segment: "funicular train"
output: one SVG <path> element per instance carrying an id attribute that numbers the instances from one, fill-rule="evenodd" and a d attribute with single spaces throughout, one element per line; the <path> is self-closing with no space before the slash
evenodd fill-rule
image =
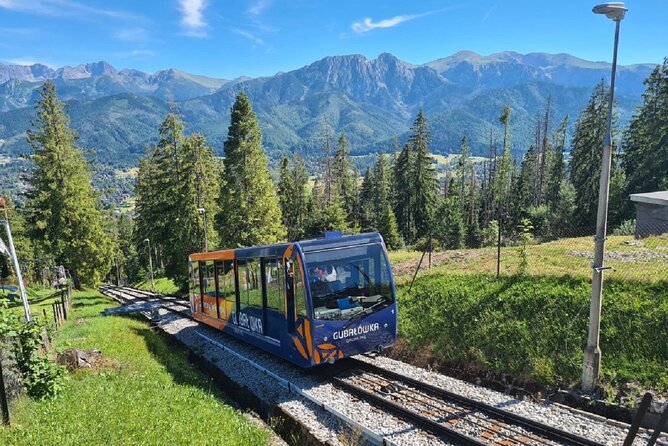
<path id="1" fill-rule="evenodd" d="M 222 250 L 190 255 L 190 306 L 195 319 L 303 367 L 309 367 L 330 363 L 352 355 L 379 351 L 394 344 L 397 333 L 397 313 L 395 284 L 382 237 L 377 233 L 343 236 L 339 233 L 326 233 L 322 238 L 297 242 L 247 248 Z"/>

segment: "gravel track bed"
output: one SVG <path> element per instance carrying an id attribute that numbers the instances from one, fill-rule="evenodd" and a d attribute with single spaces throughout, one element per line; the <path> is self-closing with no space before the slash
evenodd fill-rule
<path id="1" fill-rule="evenodd" d="M 254 395 L 269 405 L 276 405 L 307 427 L 314 437 L 326 444 L 344 446 L 366 444 L 330 413 L 307 400 L 281 387 L 273 378 L 262 373 L 255 368 L 203 338 L 204 336 L 231 349 L 302 389 L 308 394 L 397 445 L 405 446 L 459 444 L 441 439 L 415 427 L 410 423 L 385 413 L 381 410 L 332 385 L 324 378 L 302 370 L 261 350 L 245 344 L 205 325 L 160 308 L 158 326 L 213 364 L 234 382 L 249 389 Z M 594 415 L 586 415 L 561 405 L 548 402 L 538 403 L 518 400 L 504 394 L 384 357 L 357 357 L 359 359 L 473 399 L 481 400 L 509 411 L 608 445 L 622 445 L 628 428 L 619 423 L 603 419 Z M 633 445 L 645 445 L 650 436 L 641 431 Z M 663 446 L 668 446 L 668 439 L 664 436 L 655 444 Z"/>
<path id="2" fill-rule="evenodd" d="M 608 445 L 622 445 L 629 427 L 614 420 L 608 420 L 593 414 L 587 414 L 559 404 L 550 402 L 534 402 L 517 400 L 511 396 L 417 367 L 385 357 L 380 356 L 375 358 L 358 357 L 358 359 L 389 370 L 412 377 L 418 380 L 470 398 L 483 401 L 502 409 L 587 438 Z M 641 430 L 633 444 L 639 446 L 645 446 L 650 436 L 645 431 Z M 660 438 L 656 445 L 668 446 L 668 437 L 664 434 Z"/>

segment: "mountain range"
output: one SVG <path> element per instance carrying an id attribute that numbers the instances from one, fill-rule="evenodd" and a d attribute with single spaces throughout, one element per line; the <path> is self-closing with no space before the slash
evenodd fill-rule
<path id="1" fill-rule="evenodd" d="M 41 64 L 26 66 L 0 64 L 0 157 L 15 157 L 30 150 L 24 138 L 33 116 L 38 87 L 46 80 L 54 81 L 60 98 L 67 102 L 72 125 L 78 132 L 81 146 L 92 151 L 97 162 L 118 167 L 134 165 L 146 146 L 157 141 L 157 127 L 171 107 L 183 116 L 187 132 L 201 132 L 220 155 L 229 123 L 229 109 L 237 93 L 242 90 L 248 95 L 261 122 L 267 152 L 273 160 L 281 153 L 297 151 L 315 157 L 323 151 L 323 123 L 325 118 L 335 133 L 346 132 L 354 156 L 390 150 L 393 137 L 405 140 L 412 121 L 420 108 L 425 109 L 432 135 L 432 151 L 438 153 L 457 152 L 462 135 L 469 137 L 474 154 L 487 154 L 491 130 L 498 136 L 500 132 L 499 118 L 503 105 L 509 104 L 512 110 L 511 129 L 514 153 L 519 156 L 529 147 L 538 112 L 542 112 L 549 96 L 553 105 L 553 124 L 568 114 L 572 126 L 581 108 L 585 107 L 593 86 L 603 78 L 609 78 L 609 63 L 588 61 L 564 54 L 502 52 L 488 56 L 463 51 L 419 66 L 407 63 L 388 53 L 369 59 L 361 55 L 331 56 L 295 70 L 264 77 L 228 80 L 194 75 L 173 68 L 151 74 L 131 69 L 118 70 L 105 62 L 53 69 Z M 618 66 L 617 99 L 620 125 L 627 123 L 644 90 L 643 82 L 655 64 Z"/>

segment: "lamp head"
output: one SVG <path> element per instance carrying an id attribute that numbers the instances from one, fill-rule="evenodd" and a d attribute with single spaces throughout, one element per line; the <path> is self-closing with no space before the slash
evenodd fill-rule
<path id="1" fill-rule="evenodd" d="M 207 212 L 206 211 L 206 209 L 202 207 L 201 208 L 197 208 L 197 211 L 201 213 Z"/>
<path id="2" fill-rule="evenodd" d="M 149 243 L 147 242 L 149 242 L 151 241 L 147 238 L 142 241 Z"/>
<path id="3" fill-rule="evenodd" d="M 610 2 L 595 6 L 592 10 L 595 14 L 604 14 L 609 18 L 615 21 L 620 21 L 624 18 L 626 13 L 628 9 L 623 2 Z"/>

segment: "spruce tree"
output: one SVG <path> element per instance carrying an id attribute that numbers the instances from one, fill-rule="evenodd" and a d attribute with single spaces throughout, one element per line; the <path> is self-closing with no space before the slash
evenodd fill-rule
<path id="1" fill-rule="evenodd" d="M 362 182 L 360 194 L 359 227 L 362 232 L 368 232 L 377 230 L 376 224 L 377 222 L 376 217 L 377 209 L 375 205 L 376 191 L 374 180 L 371 169 L 367 167 Z"/>
<path id="2" fill-rule="evenodd" d="M 621 164 L 626 173 L 628 184 L 626 194 L 648 192 L 668 189 L 668 58 L 665 58 L 662 65 L 657 66 L 645 81 L 646 89 L 643 95 L 643 103 L 637 110 L 630 124 L 623 137 L 623 152 Z M 627 215 L 633 215 L 630 208 Z"/>
<path id="3" fill-rule="evenodd" d="M 576 195 L 575 201 L 576 205 L 575 224 L 591 229 L 595 227 L 597 210 L 602 157 L 602 146 L 607 126 L 607 110 L 609 90 L 602 79 L 595 88 L 586 108 L 582 110 L 576 124 L 571 146 L 570 179 L 575 189 Z M 614 175 L 614 157 L 612 168 Z"/>
<path id="4" fill-rule="evenodd" d="M 435 170 L 433 164 L 433 160 L 429 152 L 430 136 L 426 118 L 422 109 L 419 112 L 412 128 L 412 133 L 409 142 L 415 153 L 415 161 L 413 173 L 413 189 L 415 196 L 415 225 L 418 237 L 428 236 L 431 232 L 431 226 L 435 209 L 438 184 Z"/>
<path id="5" fill-rule="evenodd" d="M 461 216 L 460 207 L 457 196 L 453 196 L 445 200 L 442 200 L 437 209 L 434 228 L 434 237 L 444 249 L 458 249 L 464 246 L 465 232 L 464 223 Z"/>
<path id="6" fill-rule="evenodd" d="M 346 215 L 347 227 L 355 227 L 357 204 L 357 187 L 354 173 L 349 158 L 349 151 L 347 138 L 344 133 L 340 134 L 337 144 L 337 148 L 334 157 L 332 169 L 335 194 L 342 202 Z"/>
<path id="7" fill-rule="evenodd" d="M 398 229 L 390 198 L 390 186 L 388 183 L 388 168 L 385 154 L 380 153 L 374 166 L 372 187 L 374 191 L 373 206 L 374 211 L 373 220 L 375 220 L 374 226 L 377 231 L 381 233 L 388 248 L 393 249 L 397 249 L 403 245 Z"/>
<path id="8" fill-rule="evenodd" d="M 28 140 L 34 151 L 32 159 L 35 167 L 29 178 L 31 188 L 27 195 L 28 220 L 31 226 L 32 237 L 42 250 L 52 256 L 56 262 L 69 269 L 76 284 L 97 286 L 111 267 L 111 241 L 104 230 L 99 199 L 91 184 L 92 174 L 81 149 L 76 146 L 76 136 L 69 126 L 69 120 L 57 96 L 54 84 L 48 80 L 39 90 L 39 97 L 35 106 L 37 115 L 28 134 Z"/>
<path id="9" fill-rule="evenodd" d="M 133 233 L 137 250 L 145 253 L 141 256 L 146 258 L 148 245 L 145 240 L 150 240 L 156 265 L 164 266 L 164 274 L 183 287 L 187 278 L 187 256 L 191 253 L 205 250 L 205 235 L 210 248 L 217 246 L 218 240 L 212 221 L 218 210 L 217 202 L 220 173 L 221 169 L 204 137 L 199 134 L 183 135 L 184 124 L 178 115 L 170 112 L 159 127 L 160 138 L 156 147 L 149 150 L 140 162 L 136 186 L 137 201 L 136 206 L 137 216 L 136 229 Z"/>
<path id="10" fill-rule="evenodd" d="M 225 161 L 222 185 L 220 195 L 220 211 L 216 219 L 216 226 L 221 238 L 221 243 L 227 247 L 236 247 L 275 243 L 285 238 L 286 232 L 282 222 L 282 218 L 275 187 L 270 177 L 267 160 L 262 145 L 262 135 L 258 120 L 246 95 L 242 91 L 236 98 L 231 110 L 231 121 L 228 131 L 228 137 L 224 144 Z"/>
<path id="11" fill-rule="evenodd" d="M 550 168 L 549 179 L 546 187 L 547 187 L 545 200 L 549 208 L 553 210 L 557 208 L 562 183 L 565 177 L 565 167 L 564 152 L 568 122 L 568 116 L 565 116 L 558 127 L 553 136 L 553 143 L 554 151 Z"/>
<path id="12" fill-rule="evenodd" d="M 303 237 L 306 233 L 308 210 L 308 204 L 309 198 L 306 194 L 306 188 L 308 181 L 308 175 L 301 157 L 297 155 L 293 160 L 292 168 L 288 159 L 284 154 L 281 158 L 279 165 L 279 181 L 277 190 L 282 213 L 283 223 L 287 230 L 287 237 L 289 241 L 297 240 Z"/>

